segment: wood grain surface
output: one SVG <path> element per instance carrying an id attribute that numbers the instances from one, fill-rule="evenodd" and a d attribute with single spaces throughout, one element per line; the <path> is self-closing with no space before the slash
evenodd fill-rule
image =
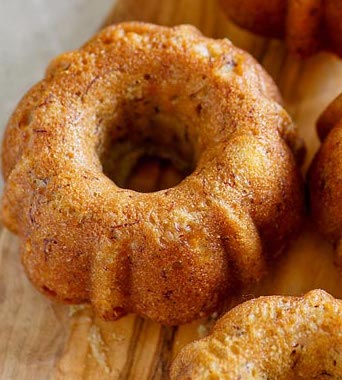
<path id="1" fill-rule="evenodd" d="M 184 344 L 206 334 L 215 318 L 178 327 L 164 327 L 147 320 L 131 315 L 112 323 L 102 321 L 96 318 L 89 307 L 69 307 L 49 302 L 34 290 L 26 278 L 20 263 L 18 239 L 3 228 L 0 239 L 0 379 L 7 379 L 134 379 L 167 379 L 167 369 L 172 358 Z M 256 57 L 276 81 L 283 95 L 287 109 L 298 124 L 308 149 L 305 170 L 318 146 L 314 123 L 318 115 L 324 108 L 342 89 L 342 62 L 330 54 L 321 53 L 305 61 L 298 61 L 287 55 L 281 42 L 266 40 L 243 31 L 229 23 L 218 8 L 214 0 L 121 0 L 116 2 L 114 9 L 108 18 L 106 24 L 128 20 L 139 20 L 168 25 L 190 23 L 198 27 L 205 35 L 217 38 L 229 37 L 237 46 L 244 48 Z M 322 288 L 342 299 L 342 278 L 333 266 L 331 247 L 321 239 L 308 220 L 303 232 L 287 253 L 259 286 L 243 296 L 242 300 L 262 294 L 299 294 L 314 288 Z"/>

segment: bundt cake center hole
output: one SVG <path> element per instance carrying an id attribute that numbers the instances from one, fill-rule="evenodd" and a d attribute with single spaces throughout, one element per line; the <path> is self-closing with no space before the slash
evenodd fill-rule
<path id="1" fill-rule="evenodd" d="M 192 172 L 195 166 L 194 150 L 188 134 L 189 127 L 183 123 L 173 115 L 163 112 L 161 106 L 148 103 L 145 107 L 144 113 L 139 109 L 139 105 L 122 113 L 121 119 L 109 128 L 109 132 L 106 137 L 106 142 L 100 156 L 104 174 L 108 177 L 119 187 L 146 193 L 171 188 L 179 183 Z"/>
<path id="2" fill-rule="evenodd" d="M 151 192 L 169 188 L 174 186 L 181 182 L 182 179 L 186 177 L 186 173 L 175 166 L 170 159 L 160 157 L 156 155 L 143 155 L 133 167 L 126 181 L 125 188 L 126 188 L 141 192 Z"/>

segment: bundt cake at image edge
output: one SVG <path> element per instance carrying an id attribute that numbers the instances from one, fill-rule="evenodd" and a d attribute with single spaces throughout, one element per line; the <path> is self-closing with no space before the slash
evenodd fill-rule
<path id="1" fill-rule="evenodd" d="M 51 62 L 44 78 L 23 97 L 8 124 L 3 143 L 2 158 L 5 187 L 2 203 L 2 219 L 5 225 L 20 237 L 22 262 L 29 278 L 36 288 L 54 300 L 67 303 L 91 303 L 98 315 L 113 321 L 131 311 L 168 325 L 184 323 L 212 313 L 224 299 L 259 280 L 266 271 L 268 263 L 282 252 L 299 231 L 303 214 L 302 180 L 296 160 L 302 150 L 295 126 L 280 104 L 280 97 L 272 80 L 252 57 L 232 45 L 227 39 L 215 40 L 204 37 L 192 26 L 164 27 L 132 22 L 105 28 L 78 50 L 63 54 Z M 140 193 L 124 187 L 135 161 L 143 155 L 167 156 L 186 175 L 177 186 L 150 193 Z"/>
<path id="2" fill-rule="evenodd" d="M 314 53 L 320 50 L 328 50 L 342 57 L 342 0 L 257 0 L 218 0 L 223 10 L 230 18 L 234 23 L 255 33 L 269 37 L 284 38 L 289 49 L 293 53 L 300 56 L 306 56 Z"/>
<path id="3" fill-rule="evenodd" d="M 342 108 L 342 92 L 327 108 L 320 117 L 317 123 L 317 130 L 322 144 L 312 163 L 308 173 L 311 212 L 312 218 L 321 233 L 335 245 L 335 261 L 338 267 L 342 270 L 342 216 L 341 212 L 342 208 Z"/>
<path id="4" fill-rule="evenodd" d="M 186 346 L 181 350 L 171 367 L 171 380 L 234 379 L 268 379 L 287 380 L 310 379 L 342 379 L 342 301 L 338 300 L 321 290 L 313 290 L 302 297 L 280 296 L 268 296 L 251 300 L 237 306 L 219 319 L 209 336 Z"/>

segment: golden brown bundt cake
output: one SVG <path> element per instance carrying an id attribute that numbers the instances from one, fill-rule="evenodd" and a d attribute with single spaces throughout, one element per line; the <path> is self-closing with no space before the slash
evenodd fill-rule
<path id="1" fill-rule="evenodd" d="M 257 380 L 266 379 L 288 380 L 309 379 L 342 379 L 342 301 L 338 300 L 321 290 L 314 290 L 301 297 L 279 296 L 261 297 L 241 304 L 223 316 L 215 325 L 212 332 L 208 337 L 190 344 L 181 350 L 171 367 L 171 380 L 218 380 L 253 379 Z"/>
<path id="2" fill-rule="evenodd" d="M 322 142 L 322 146 L 316 155 L 312 163 L 308 174 L 310 193 L 310 200 L 312 217 L 321 232 L 336 245 L 336 251 L 335 260 L 337 265 L 342 268 L 342 185 L 342 94 L 340 94 L 328 107 L 320 117 L 317 123 L 318 134 Z"/>
<path id="3" fill-rule="evenodd" d="M 330 51 L 342 56 L 342 0 L 249 0 L 219 0 L 223 10 L 236 24 L 253 32 L 270 37 L 285 38 L 287 45 L 291 52 L 301 56 L 307 56 L 321 49 Z"/>
<path id="4" fill-rule="evenodd" d="M 299 146 L 296 130 L 285 110 L 278 103 L 279 95 L 271 79 L 248 54 L 236 48 L 227 39 L 218 41 L 203 37 L 195 28 L 188 26 L 170 28 L 140 23 L 124 23 L 104 29 L 79 50 L 61 55 L 50 64 L 45 78 L 27 93 L 10 119 L 5 135 L 2 154 L 5 189 L 2 204 L 2 217 L 6 226 L 19 235 L 21 242 L 22 261 L 30 279 L 40 291 L 56 300 L 70 303 L 91 302 L 97 313 L 108 319 L 116 319 L 129 312 L 134 312 L 165 324 L 179 324 L 208 314 L 217 308 L 220 301 L 247 284 L 259 279 L 265 271 L 266 261 L 279 254 L 298 230 L 303 214 L 302 181 L 294 158 Z M 187 176 L 176 186 L 152 193 L 141 193 L 124 188 L 132 167 L 145 154 L 168 158 Z"/>

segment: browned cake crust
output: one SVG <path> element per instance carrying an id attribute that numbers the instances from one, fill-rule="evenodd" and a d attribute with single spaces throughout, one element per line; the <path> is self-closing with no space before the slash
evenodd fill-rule
<path id="1" fill-rule="evenodd" d="M 190 344 L 181 350 L 171 367 L 171 380 L 220 380 L 253 379 L 257 380 L 266 379 L 288 380 L 309 379 L 333 379 L 337 380 L 342 378 L 342 301 L 338 300 L 321 290 L 314 290 L 302 297 L 276 296 L 262 297 L 244 303 L 236 307 L 222 317 L 214 327 L 212 332 L 208 337 Z"/>
<path id="2" fill-rule="evenodd" d="M 280 97 L 271 79 L 249 55 L 233 46 L 228 40 L 215 41 L 204 37 L 192 26 L 169 28 L 140 23 L 124 23 L 104 29 L 79 50 L 61 55 L 50 64 L 45 78 L 28 92 L 9 121 L 3 144 L 3 172 L 6 183 L 2 204 L 2 217 L 5 225 L 21 237 L 22 262 L 30 279 L 40 291 L 56 300 L 70 303 L 91 302 L 97 313 L 108 319 L 116 319 L 130 311 L 166 324 L 179 324 L 210 313 L 234 291 L 260 278 L 265 271 L 266 261 L 280 253 L 299 229 L 303 212 L 302 181 L 294 157 L 300 145 L 295 127 L 278 101 Z M 176 166 L 188 165 L 188 176 L 175 187 L 146 194 L 118 187 L 124 181 L 131 163 L 142 151 L 160 155 L 169 154 Z"/>
<path id="3" fill-rule="evenodd" d="M 336 248 L 335 260 L 337 265 L 342 269 L 342 246 L 341 242 L 342 234 L 342 94 L 340 94 L 328 107 L 320 117 L 317 123 L 317 128 L 322 144 L 312 163 L 308 174 L 310 193 L 310 199 L 312 218 L 316 223 L 320 231 L 330 240 L 335 244 Z"/>
<path id="4" fill-rule="evenodd" d="M 219 0 L 222 7 L 225 12 L 236 24 L 253 32 L 270 37 L 285 38 L 287 45 L 291 52 L 301 56 L 309 55 L 321 49 L 330 51 L 342 56 L 342 0 L 248 0 Z"/>

